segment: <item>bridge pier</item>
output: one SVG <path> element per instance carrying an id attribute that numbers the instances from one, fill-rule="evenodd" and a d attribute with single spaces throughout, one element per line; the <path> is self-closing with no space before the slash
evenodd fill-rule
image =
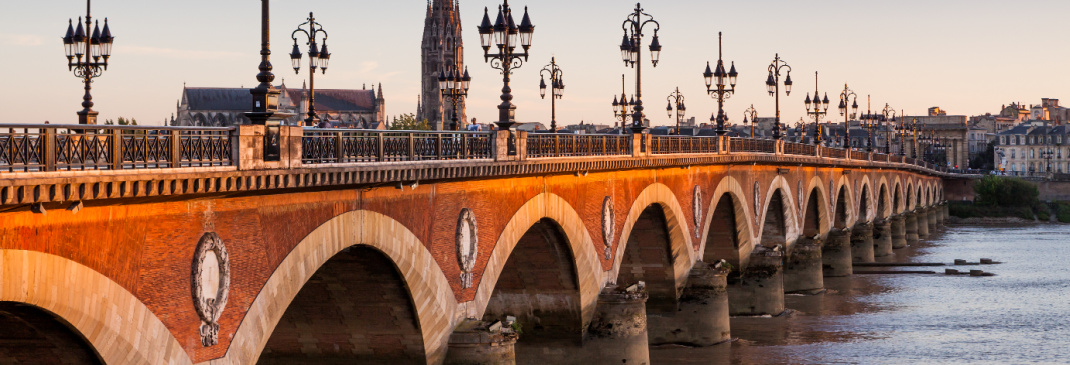
<path id="1" fill-rule="evenodd" d="M 850 238 L 851 244 L 851 250 L 854 262 L 870 263 L 875 261 L 874 232 L 874 225 L 871 223 L 863 223 L 858 224 L 852 229 L 852 233 Z"/>
<path id="2" fill-rule="evenodd" d="M 917 211 L 917 217 L 918 235 L 919 239 L 927 239 L 930 235 L 929 217 L 930 209 L 928 208 L 919 208 Z"/>
<path id="3" fill-rule="evenodd" d="M 730 327 L 729 302 L 727 292 L 727 273 L 713 267 L 707 263 L 699 262 L 690 272 L 687 286 L 680 299 L 680 310 L 671 316 L 648 316 L 648 321 L 651 345 L 676 344 L 705 347 L 727 342 L 731 340 Z"/>
<path id="4" fill-rule="evenodd" d="M 784 296 L 783 253 L 770 251 L 762 249 L 764 251 L 753 253 L 746 268 L 742 270 L 739 276 L 733 279 L 729 289 L 730 315 L 737 316 L 778 315 L 785 311 Z"/>
<path id="5" fill-rule="evenodd" d="M 853 271 L 852 240 L 852 230 L 833 229 L 830 233 L 821 253 L 823 264 L 823 274 L 827 277 L 843 277 L 852 275 Z"/>
<path id="6" fill-rule="evenodd" d="M 500 328 L 492 327 L 492 323 L 474 320 L 468 320 L 458 326 L 450 336 L 446 358 L 444 364 L 449 365 L 468 365 L 472 364 L 489 365 L 511 365 L 516 364 L 514 347 L 516 343 L 518 336 L 510 330 L 504 331 Z"/>
<path id="7" fill-rule="evenodd" d="M 890 218 L 891 225 L 892 249 L 901 249 L 907 247 L 907 238 L 906 219 L 905 215 L 896 215 Z"/>
<path id="8" fill-rule="evenodd" d="M 949 206 L 950 205 L 945 202 L 943 206 L 942 207 L 942 215 L 943 221 L 947 221 L 950 217 L 949 210 Z"/>
<path id="9" fill-rule="evenodd" d="M 916 211 L 912 211 L 904 214 L 905 233 L 906 231 L 905 239 L 908 246 L 913 245 L 917 245 L 919 241 L 918 217 Z"/>
<path id="10" fill-rule="evenodd" d="M 885 219 L 874 222 L 874 233 L 873 237 L 875 242 L 874 249 L 874 257 L 883 257 L 892 255 L 893 253 L 895 230 L 890 219 Z"/>
<path id="11" fill-rule="evenodd" d="M 939 216 L 941 213 L 941 208 L 938 206 L 934 206 L 929 208 L 928 220 L 930 235 L 935 234 L 937 229 L 940 227 Z"/>
<path id="12" fill-rule="evenodd" d="M 607 287 L 599 295 L 595 316 L 588 329 L 584 344 L 583 354 L 574 358 L 576 363 L 596 364 L 601 363 L 634 364 L 650 364 L 646 306 L 649 296 L 645 289 L 633 293 L 616 287 Z"/>
<path id="13" fill-rule="evenodd" d="M 814 291 L 823 289 L 823 279 L 822 240 L 810 238 L 799 238 L 785 257 L 784 273 L 784 292 L 789 293 Z"/>

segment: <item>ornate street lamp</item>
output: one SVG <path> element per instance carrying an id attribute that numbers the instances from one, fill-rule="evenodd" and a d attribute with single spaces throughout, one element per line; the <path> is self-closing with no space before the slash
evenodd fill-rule
<path id="1" fill-rule="evenodd" d="M 315 110 L 315 94 L 314 77 L 318 67 L 325 75 L 331 55 L 328 51 L 326 42 L 328 37 L 327 33 L 318 22 L 316 22 L 312 12 L 310 12 L 309 18 L 292 33 L 292 37 L 294 41 L 293 49 L 290 55 L 295 73 L 300 74 L 302 53 L 298 45 L 297 34 L 304 33 L 306 39 L 306 43 L 309 47 L 309 94 L 308 117 L 305 121 L 306 126 L 317 126 L 319 119 Z M 318 33 L 323 33 L 322 44 L 322 48 L 318 47 L 316 39 Z M 301 29 L 307 25 L 308 29 Z"/>
<path id="2" fill-rule="evenodd" d="M 845 117 L 845 144 L 848 149 L 851 149 L 850 126 L 850 119 L 855 119 L 856 117 L 859 106 L 857 102 L 858 95 L 850 89 L 846 83 L 843 91 L 840 95 L 839 111 L 841 116 Z M 850 114 L 848 114 L 848 103 L 852 103 Z"/>
<path id="3" fill-rule="evenodd" d="M 628 16 L 622 25 L 624 33 L 620 47 L 622 58 L 626 66 L 629 66 L 636 70 L 636 101 L 633 109 L 631 130 L 638 135 L 647 128 L 643 125 L 644 109 L 641 97 L 642 64 L 640 51 L 644 30 L 647 25 L 654 25 L 654 35 L 649 48 L 651 54 L 653 67 L 656 67 L 660 59 L 661 46 L 658 35 L 660 24 L 651 15 L 644 12 L 639 2 L 633 12 Z"/>
<path id="4" fill-rule="evenodd" d="M 913 146 L 912 157 L 916 159 L 918 158 L 918 151 L 919 147 L 918 136 L 918 119 L 914 117 L 911 123 L 910 122 L 910 127 L 913 133 Z"/>
<path id="5" fill-rule="evenodd" d="M 546 66 L 540 72 L 540 95 L 544 100 L 547 92 L 546 74 L 549 74 L 549 78 L 551 82 L 551 92 L 552 110 L 551 129 L 555 134 L 558 130 L 556 120 L 556 100 L 563 98 L 563 93 L 565 86 L 563 82 L 563 72 L 556 63 L 556 58 L 552 57 L 551 63 Z"/>
<path id="6" fill-rule="evenodd" d="M 449 100 L 452 104 L 450 121 L 451 120 L 450 130 L 457 131 L 460 129 L 456 110 L 458 106 L 468 95 L 471 79 L 467 67 L 462 75 L 456 65 L 459 63 L 456 59 L 461 53 L 459 49 L 454 54 L 455 59 L 452 65 L 446 68 L 441 71 L 438 79 L 441 94 L 444 100 Z"/>
<path id="7" fill-rule="evenodd" d="M 896 111 L 890 105 L 886 103 L 886 105 L 882 112 L 885 130 L 886 139 L 885 148 L 885 154 L 892 154 L 891 147 L 893 141 L 892 130 L 891 126 L 897 123 Z"/>
<path id="8" fill-rule="evenodd" d="M 676 122 L 676 134 L 679 135 L 681 125 L 686 115 L 686 105 L 685 103 L 686 99 L 680 92 L 678 86 L 676 90 L 667 97 L 668 105 L 666 109 L 669 118 L 673 118 L 674 106 L 675 102 Z"/>
<path id="9" fill-rule="evenodd" d="M 278 109 L 278 100 L 281 92 L 272 85 L 276 75 L 272 74 L 273 67 L 270 61 L 270 11 L 269 0 L 262 0 L 261 23 L 261 60 L 257 77 L 259 84 L 256 88 L 250 89 L 253 101 L 251 112 L 244 113 L 253 125 L 266 125 L 268 120 L 276 116 Z M 265 151 L 273 151 L 274 156 L 264 158 L 272 160 L 278 157 L 279 145 L 279 138 L 269 138 L 273 130 L 269 130 L 265 136 Z"/>
<path id="10" fill-rule="evenodd" d="M 92 110 L 93 104 L 91 90 L 92 79 L 102 76 L 107 69 L 114 39 L 111 33 L 107 18 L 102 32 L 98 21 L 94 24 L 91 17 L 91 2 L 87 0 L 87 10 L 84 29 L 81 16 L 78 27 L 74 29 L 73 20 L 69 20 L 69 26 L 63 41 L 69 71 L 73 71 L 74 75 L 82 80 L 85 92 L 82 104 L 83 109 L 76 113 L 79 117 L 79 124 L 95 124 L 99 113 Z"/>
<path id="11" fill-rule="evenodd" d="M 728 119 L 724 111 L 724 101 L 730 98 L 734 94 L 738 73 L 732 62 L 730 71 L 726 72 L 723 59 L 723 37 L 721 32 L 719 32 L 719 55 L 716 70 L 711 70 L 709 61 L 703 75 L 705 80 L 708 94 L 712 97 L 716 98 L 718 102 L 718 110 L 716 118 L 716 133 L 720 136 L 726 135 L 727 131 L 725 127 L 725 123 Z M 726 88 L 726 84 L 730 85 L 730 88 Z"/>
<path id="12" fill-rule="evenodd" d="M 874 145 L 874 141 L 872 129 L 879 121 L 881 115 L 873 114 L 871 108 L 871 96 L 867 95 L 867 113 L 860 115 L 859 118 L 861 126 L 865 128 L 867 132 L 866 151 L 868 153 L 872 153 Z"/>
<path id="13" fill-rule="evenodd" d="M 802 143 L 805 136 L 804 128 L 807 123 L 805 122 L 804 118 L 800 117 L 800 120 L 795 123 L 795 143 Z"/>
<path id="14" fill-rule="evenodd" d="M 779 106 L 780 92 L 780 78 L 782 71 L 786 69 L 786 79 L 783 84 L 785 87 L 785 96 L 789 96 L 793 85 L 790 75 L 791 67 L 776 54 L 775 58 L 768 68 L 769 72 L 766 84 L 770 96 L 775 96 L 776 100 L 776 112 L 775 123 L 773 129 L 773 138 L 777 140 L 782 139 L 781 130 L 781 114 Z"/>
<path id="15" fill-rule="evenodd" d="M 745 128 L 749 121 L 751 125 L 750 130 L 750 138 L 755 138 L 755 127 L 758 122 L 758 113 L 753 104 L 748 109 L 744 111 L 744 117 L 743 124 Z"/>
<path id="16" fill-rule="evenodd" d="M 815 72 L 815 92 L 812 101 L 808 92 L 805 102 L 808 115 L 814 117 L 813 145 L 821 145 L 822 141 L 822 135 L 820 123 L 820 119 L 826 114 L 830 103 L 826 93 L 823 100 L 819 99 L 818 82 L 818 72 Z"/>
<path id="17" fill-rule="evenodd" d="M 622 93 L 619 99 L 615 96 L 612 104 L 614 109 L 614 116 L 616 120 L 620 122 L 618 128 L 619 133 L 623 134 L 625 124 L 631 115 L 634 104 L 634 97 L 629 102 L 625 89 L 625 75 L 622 74 Z"/>
<path id="18" fill-rule="evenodd" d="M 502 103 L 498 106 L 499 112 L 499 119 L 496 123 L 500 130 L 509 130 L 515 123 L 515 114 L 516 106 L 510 102 L 513 98 L 509 84 L 513 70 L 521 67 L 528 60 L 534 28 L 532 24 L 526 8 L 519 28 L 515 22 L 507 0 L 499 8 L 496 20 L 492 25 L 489 15 L 489 9 L 485 8 L 485 13 L 482 23 L 478 28 L 486 62 L 490 64 L 492 68 L 499 70 L 503 76 Z M 518 46 L 522 48 L 523 52 L 515 52 Z M 496 53 L 491 53 L 491 47 L 496 48 Z"/>

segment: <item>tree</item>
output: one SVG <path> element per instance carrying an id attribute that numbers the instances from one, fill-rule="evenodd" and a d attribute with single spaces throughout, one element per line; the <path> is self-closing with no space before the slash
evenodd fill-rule
<path id="1" fill-rule="evenodd" d="M 391 130 L 425 131 L 431 130 L 430 123 L 429 121 L 425 119 L 421 121 L 416 118 L 415 114 L 409 113 L 411 114 L 404 114 L 399 117 L 395 117 L 390 127 Z"/>
<path id="2" fill-rule="evenodd" d="M 990 175 L 978 181 L 974 187 L 977 197 L 977 204 L 991 206 L 1016 207 L 1030 207 L 1038 204 L 1039 191 L 1037 187 L 1031 183 L 1021 179 L 995 176 Z"/>
<path id="3" fill-rule="evenodd" d="M 131 126 L 138 126 L 136 119 L 132 118 L 128 120 L 120 116 L 116 122 L 110 119 L 105 121 L 104 125 L 110 125 Z"/>

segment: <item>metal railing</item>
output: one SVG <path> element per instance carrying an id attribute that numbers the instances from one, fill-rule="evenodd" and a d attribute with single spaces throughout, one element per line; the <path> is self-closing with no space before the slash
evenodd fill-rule
<path id="1" fill-rule="evenodd" d="M 607 134 L 589 135 L 545 133 L 529 133 L 527 137 L 527 156 L 533 158 L 561 157 L 596 156 L 616 156 L 632 154 L 632 135 Z"/>
<path id="2" fill-rule="evenodd" d="M 302 139 L 302 163 L 308 164 L 358 163 L 367 162 L 406 162 L 423 161 L 489 159 L 493 157 L 491 133 L 482 132 L 440 132 L 320 129 L 305 129 Z"/>
<path id="3" fill-rule="evenodd" d="M 697 154 L 702 153 L 715 154 L 719 152 L 719 137 L 674 136 L 652 136 L 651 141 L 651 154 Z"/>
<path id="4" fill-rule="evenodd" d="M 776 153 L 776 141 L 769 139 L 732 138 L 730 140 L 730 150 L 733 152 L 751 152 L 772 153 Z"/>
<path id="5" fill-rule="evenodd" d="M 786 142 L 784 145 L 784 153 L 789 155 L 812 156 L 816 156 L 817 150 L 817 146 L 813 145 L 800 143 Z"/>
<path id="6" fill-rule="evenodd" d="M 36 125 L 0 125 L 0 172 L 68 171 L 146 169 L 218 166 L 233 166 L 234 128 L 109 126 L 93 125 Z"/>
<path id="7" fill-rule="evenodd" d="M 845 159 L 848 151 L 844 149 L 838 148 L 825 147 L 821 147 L 821 156 L 828 158 L 841 159 Z"/>

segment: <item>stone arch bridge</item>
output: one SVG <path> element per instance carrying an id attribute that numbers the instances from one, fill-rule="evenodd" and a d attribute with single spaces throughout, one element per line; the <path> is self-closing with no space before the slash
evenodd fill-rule
<path id="1" fill-rule="evenodd" d="M 776 314 L 784 310 L 783 293 L 821 290 L 823 277 L 851 275 L 851 262 L 870 261 L 928 235 L 945 216 L 945 191 L 962 191 L 971 178 L 906 158 L 764 140 L 653 136 L 603 136 L 345 131 L 247 126 L 232 128 L 21 127 L 0 135 L 0 271 L 0 327 L 18 329 L 21 342 L 41 345 L 4 348 L 26 363 L 53 363 L 72 358 L 111 364 L 213 364 L 378 362 L 431 364 L 512 359 L 519 363 L 555 361 L 562 364 L 614 358 L 648 363 L 647 345 L 660 343 L 717 344 L 729 338 L 728 314 Z M 280 150 L 265 149 L 265 135 L 282 139 Z"/>

